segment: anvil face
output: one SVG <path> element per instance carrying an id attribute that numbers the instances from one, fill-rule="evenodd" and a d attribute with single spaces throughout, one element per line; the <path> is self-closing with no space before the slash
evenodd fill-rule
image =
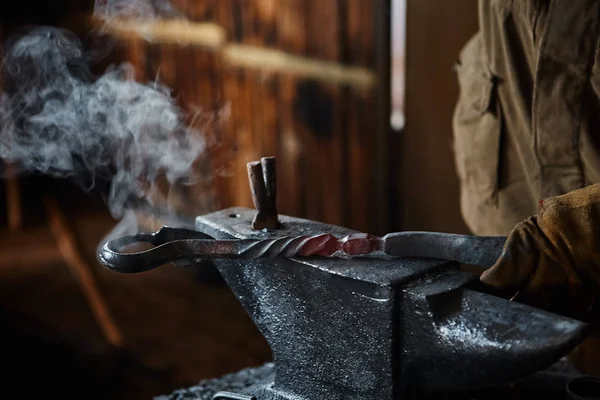
<path id="1" fill-rule="evenodd" d="M 409 384 L 430 389 L 471 389 L 490 384 L 503 383 L 542 369 L 559 359 L 583 339 L 584 324 L 473 290 L 478 281 L 476 276 L 460 271 L 458 264 L 432 259 L 395 259 L 383 256 L 346 259 L 307 258 L 297 259 L 218 260 L 214 263 L 270 345 L 276 368 L 275 378 L 244 390 L 245 394 L 260 400 L 309 399 L 400 399 Z M 311 221 L 281 216 L 282 229 L 268 232 L 251 230 L 254 210 L 233 208 L 196 218 L 196 229 L 218 239 L 259 238 L 330 233 L 341 237 L 355 231 Z"/>

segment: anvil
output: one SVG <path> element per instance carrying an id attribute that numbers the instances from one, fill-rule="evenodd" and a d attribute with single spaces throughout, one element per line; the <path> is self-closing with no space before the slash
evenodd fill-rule
<path id="1" fill-rule="evenodd" d="M 540 310 L 486 293 L 476 275 L 461 271 L 459 263 L 427 258 L 405 259 L 366 256 L 346 259 L 316 258 L 264 258 L 252 260 L 214 259 L 215 265 L 269 344 L 273 355 L 273 373 L 233 392 L 219 392 L 213 399 L 296 400 L 300 399 L 357 400 L 402 399 L 414 387 L 430 390 L 452 390 L 473 389 L 505 383 L 543 369 L 560 359 L 584 339 L 587 327 L 584 323 Z M 329 233 L 341 237 L 355 232 L 349 229 L 292 217 L 280 216 L 280 227 L 275 230 L 253 230 L 251 224 L 256 211 L 244 208 L 231 208 L 196 218 L 196 230 L 216 239 L 244 239 Z"/>

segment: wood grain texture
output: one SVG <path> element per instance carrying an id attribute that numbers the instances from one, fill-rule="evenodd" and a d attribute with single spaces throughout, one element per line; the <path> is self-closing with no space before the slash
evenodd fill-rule
<path id="1" fill-rule="evenodd" d="M 333 224 L 347 225 L 348 221 L 344 220 L 344 210 L 348 201 L 353 199 L 344 196 L 343 188 L 347 183 L 344 179 L 344 170 L 348 167 L 343 155 L 347 144 L 345 133 L 342 129 L 342 120 L 347 117 L 341 111 L 341 89 L 339 85 L 321 84 L 303 81 L 297 89 L 296 101 L 305 102 L 304 107 L 310 111 L 299 118 L 308 126 L 310 134 L 307 140 L 315 153 L 319 152 L 324 155 L 309 164 L 308 176 L 317 180 L 315 198 L 321 205 L 321 212 L 310 218 Z M 334 1 L 324 2 L 317 0 L 307 0 L 308 17 L 305 32 L 307 39 L 307 55 L 329 61 L 340 61 L 343 39 L 343 21 L 341 17 L 344 7 Z M 309 188 L 314 186 L 309 183 Z"/>
<path id="2" fill-rule="evenodd" d="M 352 199 L 349 205 L 348 212 L 358 230 L 369 231 L 380 229 L 374 219 L 376 214 L 371 210 L 382 200 L 374 198 L 377 191 L 373 184 L 375 176 L 378 172 L 375 166 L 376 140 L 381 140 L 372 129 L 376 126 L 376 104 L 371 93 L 347 87 L 344 99 L 347 116 L 345 127 L 348 135 L 347 188 L 347 196 Z M 346 62 L 357 65 L 371 66 L 375 64 L 374 55 L 374 10 L 371 4 L 358 0 L 348 0 L 348 11 L 344 22 L 346 30 L 345 54 Z"/>
<path id="3" fill-rule="evenodd" d="M 280 131 L 279 150 L 280 156 L 278 162 L 279 185 L 278 190 L 280 194 L 280 211 L 285 214 L 307 216 L 306 207 L 305 174 L 302 156 L 303 156 L 306 131 L 304 126 L 296 124 L 293 107 L 288 106 L 294 103 L 296 78 L 288 74 L 280 74 L 279 79 L 279 105 Z M 279 49 L 292 54 L 304 54 L 306 46 L 304 32 L 305 9 L 303 0 L 292 0 L 285 2 L 284 6 L 279 8 L 277 18 L 277 45 Z"/>
<path id="4" fill-rule="evenodd" d="M 458 87 L 455 75 L 452 70 L 460 49 L 477 29 L 477 1 L 463 0 L 451 2 L 442 2 L 435 0 L 408 1 L 407 8 L 406 85 L 406 99 L 405 103 L 406 123 L 404 131 L 395 138 L 396 162 L 394 168 L 397 176 L 396 203 L 394 220 L 396 228 L 455 232 L 466 233 L 467 229 L 460 214 L 458 181 L 452 151 L 452 115 L 458 95 Z"/>
<path id="5" fill-rule="evenodd" d="M 144 41 L 137 37 L 133 37 L 123 44 L 123 52 L 125 55 L 127 61 L 131 66 L 134 80 L 141 82 L 145 82 L 147 79 L 147 70 L 146 72 L 147 58 L 146 45 Z"/>
<path id="6" fill-rule="evenodd" d="M 166 84 L 174 85 L 175 92 L 188 110 L 193 103 L 201 110 L 229 109 L 229 113 L 219 132 L 220 150 L 211 153 L 213 168 L 226 172 L 217 176 L 213 182 L 216 192 L 215 207 L 243 206 L 253 207 L 246 172 L 246 163 L 267 156 L 277 156 L 278 208 L 281 213 L 313 219 L 381 234 L 380 223 L 372 214 L 381 200 L 371 194 L 389 194 L 388 179 L 375 179 L 377 147 L 374 143 L 382 138 L 382 132 L 375 132 L 377 114 L 373 112 L 378 92 L 376 87 L 357 88 L 303 77 L 290 71 L 276 72 L 233 65 L 208 49 L 161 43 L 146 45 L 156 53 L 153 57 L 150 50 L 144 58 L 132 50 L 130 56 L 160 66 L 160 75 Z M 318 0 L 252 0 L 178 0 L 177 6 L 192 22 L 212 22 L 223 28 L 228 43 L 250 45 L 254 48 L 276 50 L 292 56 L 301 56 L 321 62 L 331 62 L 350 67 L 358 66 L 373 70 L 376 66 L 375 3 L 358 0 L 340 0 L 325 2 Z"/>

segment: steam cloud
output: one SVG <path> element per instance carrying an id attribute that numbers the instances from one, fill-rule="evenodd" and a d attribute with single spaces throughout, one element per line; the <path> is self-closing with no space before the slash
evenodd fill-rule
<path id="1" fill-rule="evenodd" d="M 94 9 L 94 14 L 98 17 L 105 20 L 122 17 L 152 19 L 160 17 L 180 17 L 182 16 L 173 6 L 169 1 L 161 0 L 97 0 Z"/>
<path id="2" fill-rule="evenodd" d="M 2 67 L 5 93 L 0 97 L 0 158 L 18 165 L 22 172 L 47 174 L 54 177 L 78 179 L 91 187 L 98 178 L 111 182 L 107 203 L 113 216 L 124 221 L 127 210 L 134 208 L 145 202 L 156 206 L 157 182 L 162 180 L 168 184 L 192 184 L 194 180 L 194 164 L 204 155 L 206 144 L 201 134 L 184 124 L 185 117 L 167 88 L 157 83 L 145 85 L 134 81 L 128 65 L 111 68 L 101 77 L 95 78 L 90 70 L 88 57 L 77 37 L 65 30 L 43 27 L 31 31 L 7 44 Z M 98 4 L 96 11 L 122 14 L 134 9 L 138 12 L 157 13 L 156 8 L 142 8 L 149 2 L 126 0 Z"/>

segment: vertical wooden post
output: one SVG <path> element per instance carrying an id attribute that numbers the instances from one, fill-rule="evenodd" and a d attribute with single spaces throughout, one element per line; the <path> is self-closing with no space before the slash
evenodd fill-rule
<path id="1" fill-rule="evenodd" d="M 6 163 L 5 166 L 6 175 L 5 179 L 6 195 L 6 207 L 8 227 L 10 231 L 18 231 L 22 229 L 22 205 L 20 181 L 17 176 L 17 170 L 14 164 Z"/>
<path id="2" fill-rule="evenodd" d="M 87 261 L 83 255 L 76 238 L 66 218 L 54 197 L 46 196 L 44 200 L 49 222 L 50 228 L 54 236 L 60 253 L 71 272 L 78 280 L 81 286 L 82 290 L 90 305 L 92 311 L 105 336 L 107 342 L 116 347 L 121 347 L 123 344 L 123 336 L 118 326 L 114 320 L 107 304 L 104 298 L 98 288 L 92 270 L 92 266 Z"/>

